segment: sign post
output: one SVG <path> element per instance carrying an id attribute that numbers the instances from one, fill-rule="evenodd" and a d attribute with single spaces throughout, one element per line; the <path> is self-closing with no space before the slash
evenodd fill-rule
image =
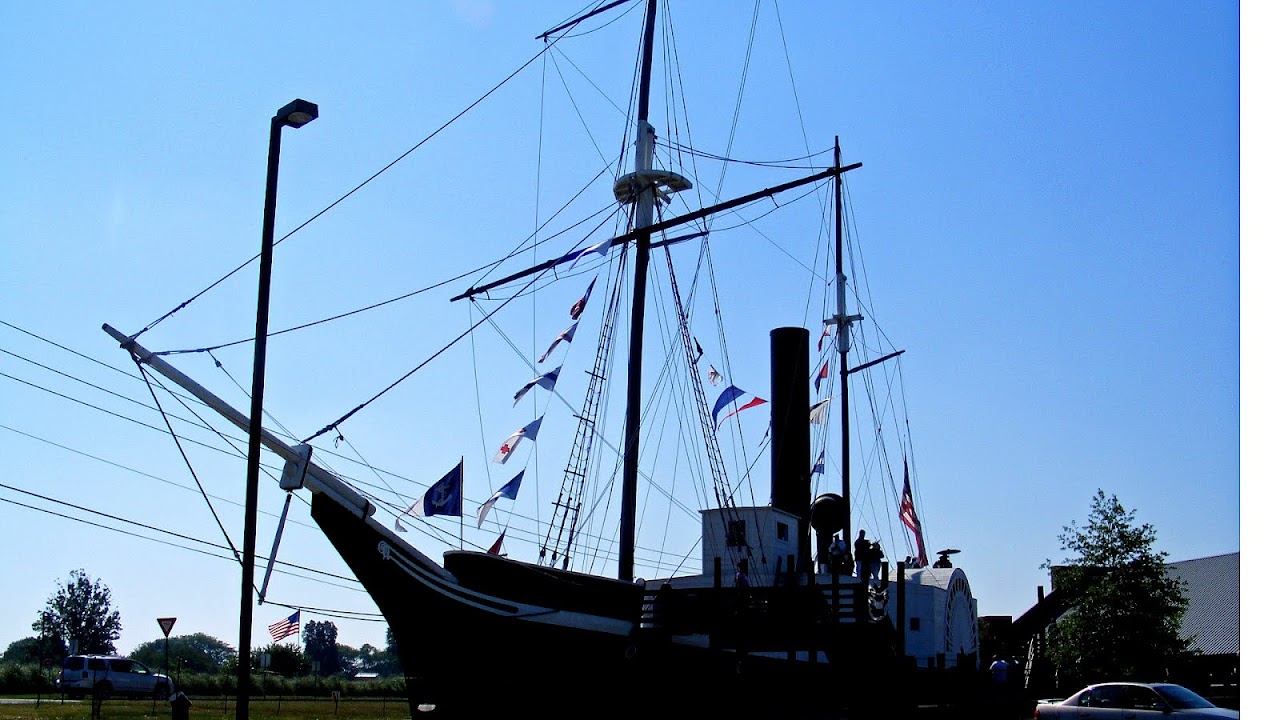
<path id="1" fill-rule="evenodd" d="M 167 679 L 170 678 L 169 659 L 169 635 L 176 621 L 174 617 L 156 619 L 163 633 L 165 640 L 165 674 Z M 169 691 L 171 695 L 176 691 L 170 679 L 170 684 Z"/>

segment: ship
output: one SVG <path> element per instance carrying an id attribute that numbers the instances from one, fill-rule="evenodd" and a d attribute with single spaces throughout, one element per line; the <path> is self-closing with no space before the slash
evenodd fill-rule
<path id="1" fill-rule="evenodd" d="M 612 190 L 628 224 L 612 237 L 587 239 L 551 260 L 465 289 L 451 299 L 468 300 L 565 271 L 598 258 L 609 273 L 597 295 L 601 324 L 561 488 L 549 519 L 538 524 L 530 553 L 504 552 L 505 527 L 495 543 L 431 554 L 416 547 L 405 527 L 462 515 L 463 463 L 406 511 L 312 461 L 314 443 L 289 441 L 262 429 L 262 447 L 283 458 L 282 490 L 310 492 L 311 516 L 381 611 L 398 645 L 413 719 L 487 717 L 536 712 L 562 717 L 843 717 L 913 708 L 924 686 L 922 671 L 963 665 L 977 655 L 977 608 L 963 571 L 950 565 L 951 548 L 931 565 L 920 540 L 915 557 L 902 559 L 831 556 L 833 541 L 854 547 L 848 385 L 901 358 L 902 349 L 860 358 L 855 349 L 860 310 L 849 307 L 844 259 L 843 182 L 861 163 L 844 163 L 837 137 L 828 167 L 734 198 L 674 213 L 673 199 L 696 184 L 657 154 L 676 139 L 659 135 L 649 117 L 654 48 L 661 11 L 657 0 L 645 0 L 635 88 L 622 151 L 634 161 L 614 179 Z M 705 362 L 671 271 L 673 311 L 663 369 L 691 387 L 684 431 L 705 454 L 700 479 L 708 484 L 694 557 L 639 576 L 637 520 L 648 404 L 644 383 L 647 283 L 659 273 L 650 255 L 709 238 L 708 219 L 814 188 L 827 188 L 831 198 L 835 307 L 818 332 L 799 326 L 762 327 L 758 340 L 769 343 L 769 399 L 743 391 Z M 767 405 L 768 502 L 743 498 L 743 479 L 728 471 L 719 438 L 726 419 Z M 604 431 L 601 413 L 615 338 L 627 330 L 625 411 L 616 469 L 600 471 Z M 249 432 L 251 420 L 132 336 L 104 324 L 104 329 L 133 356 Z M 617 565 L 605 574 L 586 561 L 587 516 L 599 514 L 587 477 L 595 470 L 617 487 L 606 542 Z M 814 448 L 814 435 L 837 403 L 842 479 L 839 491 L 815 492 L 826 447 Z M 615 2 L 599 6 L 538 36 L 550 43 L 635 4 Z M 909 504 L 909 459 L 890 460 L 882 447 L 883 465 L 901 469 L 902 502 L 893 509 L 920 539 L 919 519 Z M 534 440 L 541 417 L 504 442 L 493 462 L 504 463 L 522 439 Z M 554 385 L 556 374 L 543 372 L 515 396 Z M 476 506 L 480 516 L 517 492 L 500 492 Z M 595 282 L 570 311 L 576 330 Z M 584 346 L 587 337 L 561 334 L 543 358 L 564 339 Z M 812 397 L 825 382 L 827 397 Z"/>

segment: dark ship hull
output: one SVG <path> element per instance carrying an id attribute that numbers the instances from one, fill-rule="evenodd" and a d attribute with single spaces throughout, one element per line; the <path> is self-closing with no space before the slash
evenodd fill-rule
<path id="1" fill-rule="evenodd" d="M 859 590 L 844 578 L 833 586 L 795 575 L 779 586 L 744 590 L 699 583 L 701 576 L 663 592 L 637 584 L 538 566 L 482 553 L 447 552 L 442 568 L 371 519 L 362 519 L 320 492 L 313 495 L 312 515 L 379 607 L 397 640 L 414 718 L 479 717 L 505 712 L 547 709 L 562 717 L 649 715 L 662 707 L 672 716 L 691 716 L 732 706 L 751 717 L 833 717 L 848 703 L 855 680 L 893 667 L 894 635 L 888 622 L 857 621 L 852 605 Z"/>

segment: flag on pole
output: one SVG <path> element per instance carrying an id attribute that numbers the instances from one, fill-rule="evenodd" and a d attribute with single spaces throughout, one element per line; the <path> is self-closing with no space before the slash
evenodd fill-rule
<path id="1" fill-rule="evenodd" d="M 496 503 L 498 499 L 504 497 L 512 500 L 516 499 L 524 472 L 523 470 L 504 485 L 488 499 L 485 503 L 481 505 L 478 511 L 478 516 L 477 527 L 480 527 L 489 511 Z"/>
<path id="2" fill-rule="evenodd" d="M 497 539 L 489 549 L 488 548 L 487 554 L 494 555 L 501 555 L 501 549 L 505 536 L 505 531 L 504 529 Z"/>
<path id="3" fill-rule="evenodd" d="M 522 397 L 532 388 L 536 385 L 553 391 L 561 369 L 559 367 L 553 370 L 538 376 L 524 385 L 514 396 L 513 408 L 517 404 Z"/>
<path id="4" fill-rule="evenodd" d="M 828 362 L 824 362 L 823 365 L 814 381 L 815 393 L 819 392 L 820 382 L 828 377 Z"/>
<path id="5" fill-rule="evenodd" d="M 535 440 L 541 423 L 543 418 L 540 417 L 511 435 L 505 440 L 493 458 L 493 462 L 500 464 L 504 464 L 517 447 L 521 439 L 527 437 L 532 440 Z"/>
<path id="6" fill-rule="evenodd" d="M 539 364 L 544 362 L 559 344 L 561 342 L 572 342 L 578 323 L 574 322 L 568 329 L 558 335 L 546 351 L 537 361 Z"/>
<path id="7" fill-rule="evenodd" d="M 571 319 L 578 320 L 585 308 L 593 288 L 596 280 L 593 278 L 582 298 L 577 301 L 571 306 L 570 313 Z"/>
<path id="8" fill-rule="evenodd" d="M 300 610 L 296 610 L 295 612 L 286 618 L 270 625 L 268 629 L 271 636 L 274 642 L 278 642 L 292 634 L 300 634 Z"/>
<path id="9" fill-rule="evenodd" d="M 820 336 L 817 344 L 817 348 L 818 352 L 821 352 L 823 344 L 824 339 L 829 336 L 830 336 L 831 332 L 830 325 L 825 325 L 823 331 Z"/>
<path id="10" fill-rule="evenodd" d="M 810 414 L 810 423 L 820 425 L 826 423 L 830 401 L 830 397 L 818 402 L 811 407 Z"/>
<path id="11" fill-rule="evenodd" d="M 712 366 L 709 366 L 708 376 L 708 380 L 712 386 L 717 386 L 723 379 L 721 374 Z"/>
<path id="12" fill-rule="evenodd" d="M 700 344 L 695 337 L 693 340 L 695 345 L 696 355 L 694 361 L 695 366 L 699 362 L 704 353 L 702 348 Z"/>
<path id="13" fill-rule="evenodd" d="M 913 498 L 909 484 L 907 461 L 904 456 L 904 481 L 899 516 L 906 527 L 914 533 L 917 546 L 917 556 L 922 563 L 926 563 L 926 557 L 921 525 L 914 507 Z"/>
<path id="14" fill-rule="evenodd" d="M 426 518 L 433 515 L 462 516 L 462 495 L 463 463 L 461 459 L 459 464 L 429 489 L 405 511 L 404 515 Z M 408 531 L 396 518 L 395 529 L 401 532 Z"/>
<path id="15" fill-rule="evenodd" d="M 825 474 L 825 449 L 820 454 L 812 469 L 811 474 Z"/>

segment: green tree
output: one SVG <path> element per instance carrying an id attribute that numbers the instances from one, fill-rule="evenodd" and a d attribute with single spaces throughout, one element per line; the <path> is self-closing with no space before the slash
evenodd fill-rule
<path id="1" fill-rule="evenodd" d="M 339 669 L 342 674 L 349 676 L 358 671 L 366 670 L 365 664 L 365 656 L 363 652 L 364 648 L 372 649 L 372 646 L 367 644 L 360 649 L 338 643 L 336 646 L 339 658 Z"/>
<path id="2" fill-rule="evenodd" d="M 114 641 L 120 637 L 120 616 L 118 611 L 111 609 L 111 592 L 98 578 L 91 581 L 83 568 L 71 572 L 66 583 L 59 586 L 31 627 L 38 633 L 61 639 L 68 647 L 74 646 L 79 654 L 112 654 L 116 652 Z"/>
<path id="3" fill-rule="evenodd" d="M 311 662 L 297 645 L 276 643 L 269 646 L 252 649 L 251 654 L 251 666 L 256 670 L 261 668 L 261 657 L 263 653 L 269 653 L 271 658 L 269 669 L 273 672 L 289 677 L 297 677 L 309 674 L 311 670 Z M 234 659 L 232 659 L 230 667 L 234 668 Z"/>
<path id="4" fill-rule="evenodd" d="M 1075 684 L 1119 680 L 1162 680 L 1179 655 L 1187 650 L 1188 641 L 1180 637 L 1181 619 L 1187 605 L 1180 583 L 1165 573 L 1165 553 L 1155 551 L 1156 531 L 1149 523 L 1137 524 L 1135 511 L 1126 511 L 1115 495 L 1108 496 L 1100 489 L 1092 500 L 1088 523 L 1081 528 L 1074 520 L 1059 537 L 1063 550 L 1074 555 L 1059 566 L 1052 567 L 1054 591 L 1070 599 L 1072 609 L 1050 630 L 1048 650 L 1062 681 Z"/>
<path id="5" fill-rule="evenodd" d="M 56 661 L 60 660 L 67 655 L 65 645 L 60 638 L 50 636 L 45 638 L 33 637 L 22 638 L 11 643 L 0 658 L 3 662 L 24 664 L 31 663 L 39 663 L 47 659 Z"/>
<path id="6" fill-rule="evenodd" d="M 386 642 L 386 648 L 384 652 L 384 665 L 382 669 L 382 674 L 386 675 L 391 674 L 399 674 L 401 670 L 400 658 L 398 644 L 390 628 L 388 627 L 385 634 Z"/>
<path id="7" fill-rule="evenodd" d="M 214 673 L 236 654 L 234 649 L 224 642 L 204 633 L 194 633 L 169 638 L 169 665 L 171 673 L 181 664 L 186 672 Z M 139 661 L 155 670 L 165 668 L 165 638 L 159 638 L 138 646 L 129 656 L 133 659 Z"/>
<path id="8" fill-rule="evenodd" d="M 338 632 L 335 624 L 330 621 L 308 621 L 303 629 L 302 637 L 304 650 L 310 658 L 320 663 L 319 675 L 331 675 L 340 671 L 340 659 L 337 646 L 337 638 Z"/>

